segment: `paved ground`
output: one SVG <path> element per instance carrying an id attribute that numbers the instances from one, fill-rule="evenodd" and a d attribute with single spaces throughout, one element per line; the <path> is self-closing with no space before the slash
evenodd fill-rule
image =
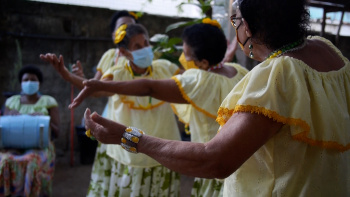
<path id="1" fill-rule="evenodd" d="M 92 164 L 84 165 L 80 164 L 79 152 L 74 153 L 74 164 L 72 167 L 70 164 L 70 153 L 68 152 L 63 154 L 58 154 L 56 158 L 56 165 L 54 178 L 53 183 L 53 197 L 82 197 L 86 196 L 87 189 L 88 189 Z M 192 186 L 193 178 L 185 176 L 181 176 L 181 197 L 190 197 L 190 190 Z"/>

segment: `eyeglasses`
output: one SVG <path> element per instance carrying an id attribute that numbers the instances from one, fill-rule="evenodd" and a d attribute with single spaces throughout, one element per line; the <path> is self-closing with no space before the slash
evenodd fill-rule
<path id="1" fill-rule="evenodd" d="M 244 18 L 242 17 L 236 17 L 236 14 L 235 14 L 231 16 L 230 19 L 231 23 L 233 27 L 238 28 L 237 25 L 237 20 L 240 20 Z M 241 23 L 238 25 L 239 26 Z"/>

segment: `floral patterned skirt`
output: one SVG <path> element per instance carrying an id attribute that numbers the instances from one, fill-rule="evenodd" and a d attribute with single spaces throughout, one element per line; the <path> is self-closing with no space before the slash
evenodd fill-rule
<path id="1" fill-rule="evenodd" d="M 119 197 L 142 196 L 153 196 L 158 197 L 162 196 L 166 197 L 171 196 L 179 197 L 180 189 L 180 175 L 177 173 L 166 168 L 167 167 L 160 166 L 148 168 L 140 168 L 127 166 L 120 163 L 109 157 L 106 153 L 106 145 L 99 143 L 96 153 L 92 171 L 90 184 L 87 196 L 94 197 L 99 196 L 115 196 Z"/>
<path id="2" fill-rule="evenodd" d="M 23 196 L 28 197 L 35 196 L 52 196 L 52 184 L 54 171 L 55 157 L 55 151 L 53 143 L 50 143 L 48 148 L 40 150 L 34 149 L 18 152 L 20 151 L 8 150 L 0 150 L 0 196 Z"/>
<path id="3" fill-rule="evenodd" d="M 209 179 L 199 178 L 195 178 L 193 187 L 192 188 L 191 193 L 191 197 L 222 197 L 223 195 L 223 188 L 224 182 L 216 179 Z"/>

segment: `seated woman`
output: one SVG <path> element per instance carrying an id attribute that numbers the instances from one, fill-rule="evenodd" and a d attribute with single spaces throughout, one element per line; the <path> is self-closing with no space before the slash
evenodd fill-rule
<path id="1" fill-rule="evenodd" d="M 207 142 L 215 136 L 219 127 L 215 120 L 217 111 L 221 103 L 226 96 L 232 89 L 245 75 L 248 71 L 239 65 L 231 63 L 221 64 L 226 51 L 226 41 L 225 36 L 221 30 L 219 25 L 215 20 L 205 19 L 202 24 L 197 24 L 187 27 L 183 33 L 183 53 L 180 58 L 180 62 L 186 70 L 183 74 L 174 76 L 170 79 L 159 80 L 145 79 L 129 81 L 105 82 L 93 80 L 84 82 L 85 87 L 78 97 L 73 102 L 71 107 L 77 106 L 82 100 L 86 96 L 95 91 L 108 91 L 123 95 L 149 96 L 169 102 L 177 103 L 173 107 L 180 119 L 190 126 L 191 134 L 191 141 L 203 143 Z M 218 196 L 222 195 L 222 181 L 211 179 L 195 178 L 195 182 L 192 189 L 192 196 Z M 144 129 L 146 133 L 150 131 Z M 123 48 L 119 50 L 125 51 Z"/>
<path id="2" fill-rule="evenodd" d="M 48 147 L 43 149 L 0 149 L 0 181 L 0 196 L 52 196 L 52 184 L 55 162 L 55 153 L 54 144 L 50 141 Z M 27 65 L 20 70 L 18 77 L 22 90 L 20 95 L 15 95 L 7 99 L 5 105 L 5 110 L 4 115 L 14 115 L 27 114 L 35 116 L 36 115 L 45 115 L 50 116 L 51 140 L 59 136 L 59 113 L 57 101 L 53 97 L 46 95 L 41 95 L 38 91 L 43 79 L 42 72 L 36 67 L 32 65 Z"/>

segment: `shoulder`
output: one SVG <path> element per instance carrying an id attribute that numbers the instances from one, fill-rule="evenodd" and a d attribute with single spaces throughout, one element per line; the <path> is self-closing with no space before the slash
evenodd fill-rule
<path id="1" fill-rule="evenodd" d="M 47 108 L 56 107 L 58 106 L 58 104 L 55 98 L 51 96 L 47 95 L 42 95 L 40 98 L 39 102 L 43 105 L 47 106 Z"/>
<path id="2" fill-rule="evenodd" d="M 8 107 L 13 104 L 19 102 L 20 102 L 20 100 L 21 96 L 19 95 L 15 95 L 13 96 L 12 96 L 6 99 L 5 106 Z"/>
<path id="3" fill-rule="evenodd" d="M 246 74 L 250 71 L 249 70 L 239 64 L 235 63 L 227 62 L 223 64 L 226 66 L 233 67 L 237 72 L 238 73 Z"/>
<path id="4" fill-rule="evenodd" d="M 168 60 L 164 59 L 157 59 L 156 61 L 155 59 L 152 63 L 152 66 L 157 67 L 165 67 L 176 66 L 176 65 Z"/>
<path id="5" fill-rule="evenodd" d="M 108 56 L 114 56 L 116 52 L 116 49 L 113 48 L 108 50 L 103 54 L 103 57 Z"/>
<path id="6" fill-rule="evenodd" d="M 171 76 L 177 73 L 179 69 L 179 67 L 175 64 L 168 60 L 162 59 L 157 59 L 152 62 L 152 65 L 154 72 L 167 73 Z"/>

